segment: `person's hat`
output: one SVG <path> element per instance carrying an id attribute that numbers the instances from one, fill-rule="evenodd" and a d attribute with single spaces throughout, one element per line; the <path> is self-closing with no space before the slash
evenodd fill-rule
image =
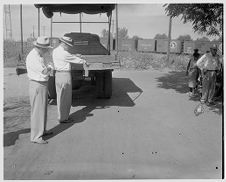
<path id="1" fill-rule="evenodd" d="M 192 56 L 196 57 L 199 57 L 201 55 L 197 52 L 196 52 L 192 54 L 194 55 Z"/>
<path id="2" fill-rule="evenodd" d="M 41 37 L 38 37 L 36 41 L 33 42 L 34 46 L 41 48 L 54 48 L 50 46 L 50 41 L 48 37 L 44 36 L 39 36 Z"/>
<path id="3" fill-rule="evenodd" d="M 73 45 L 73 41 L 70 37 L 62 36 L 64 37 L 60 38 L 60 42 L 61 41 L 68 45 L 72 47 Z"/>
<path id="4" fill-rule="evenodd" d="M 195 47 L 194 52 L 198 52 L 199 50 L 200 49 L 196 48 Z"/>
<path id="5" fill-rule="evenodd" d="M 216 44 L 214 44 L 210 46 L 210 49 L 217 50 L 218 49 Z"/>

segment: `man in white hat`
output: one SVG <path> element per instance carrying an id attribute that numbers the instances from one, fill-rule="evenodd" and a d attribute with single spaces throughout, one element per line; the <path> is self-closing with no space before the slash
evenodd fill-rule
<path id="1" fill-rule="evenodd" d="M 206 103 L 207 101 L 207 105 L 213 105 L 215 104 L 213 98 L 214 98 L 216 83 L 216 73 L 219 69 L 220 70 L 221 63 L 220 62 L 219 55 L 217 55 L 217 47 L 214 43 L 210 48 L 210 53 L 207 53 L 202 56 L 196 63 L 197 65 L 200 69 L 202 73 L 202 92 L 201 103 Z"/>
<path id="2" fill-rule="evenodd" d="M 52 53 L 53 59 L 54 67 L 56 71 L 55 78 L 56 89 L 57 95 L 58 118 L 59 123 L 68 123 L 72 121 L 69 118 L 70 111 L 72 99 L 72 91 L 71 70 L 71 63 L 83 64 L 87 64 L 85 60 L 75 55 L 68 52 L 69 48 L 73 46 L 73 41 L 70 37 L 63 36 L 60 40 L 61 42 L 59 46 L 53 50 L 53 55 Z"/>
<path id="3" fill-rule="evenodd" d="M 49 75 L 53 69 L 49 61 L 45 60 L 44 56 L 48 51 L 48 50 L 53 47 L 50 46 L 50 41 L 48 37 L 42 36 L 44 37 L 38 37 L 36 41 L 34 43 L 34 47 L 27 56 L 26 61 L 27 74 L 29 79 L 29 90 L 31 109 L 31 142 L 41 144 L 45 144 L 48 142 L 44 140 L 43 141 L 43 136 L 46 135 L 51 134 L 46 131 L 47 113 L 48 90 L 48 83 Z"/>

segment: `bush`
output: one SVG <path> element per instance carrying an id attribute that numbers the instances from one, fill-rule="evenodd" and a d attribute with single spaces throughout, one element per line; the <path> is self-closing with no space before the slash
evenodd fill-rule
<path id="1" fill-rule="evenodd" d="M 186 70 L 187 65 L 189 60 L 189 56 L 187 55 L 178 55 L 174 54 L 170 55 L 170 59 L 168 64 L 167 61 L 167 55 L 165 54 L 151 53 L 131 52 L 119 52 L 119 58 L 121 62 L 121 69 L 132 70 L 147 70 L 151 67 L 155 69 L 159 69 L 170 68 L 174 70 Z"/>

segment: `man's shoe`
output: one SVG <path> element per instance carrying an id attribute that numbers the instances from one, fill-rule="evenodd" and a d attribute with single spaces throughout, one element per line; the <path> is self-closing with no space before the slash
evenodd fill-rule
<path id="1" fill-rule="evenodd" d="M 31 141 L 32 143 L 39 144 L 47 144 L 48 142 L 42 139 L 35 141 Z"/>
<path id="2" fill-rule="evenodd" d="M 52 134 L 54 133 L 52 132 L 46 132 L 48 131 L 44 132 L 43 136 L 53 135 Z"/>
<path id="3" fill-rule="evenodd" d="M 64 123 L 62 124 L 69 123 L 73 122 L 74 121 L 70 119 L 66 119 L 68 120 L 60 121 L 58 122 L 60 123 Z"/>

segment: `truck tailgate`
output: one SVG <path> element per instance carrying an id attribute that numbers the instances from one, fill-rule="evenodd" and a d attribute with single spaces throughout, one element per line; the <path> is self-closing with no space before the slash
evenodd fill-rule
<path id="1" fill-rule="evenodd" d="M 111 69 L 115 69 L 119 67 L 119 62 L 116 60 L 115 55 L 83 55 L 82 57 L 86 60 L 89 65 L 90 66 L 84 66 L 84 68 L 83 69 L 83 65 L 76 64 L 72 64 L 72 70 L 102 70 Z"/>

